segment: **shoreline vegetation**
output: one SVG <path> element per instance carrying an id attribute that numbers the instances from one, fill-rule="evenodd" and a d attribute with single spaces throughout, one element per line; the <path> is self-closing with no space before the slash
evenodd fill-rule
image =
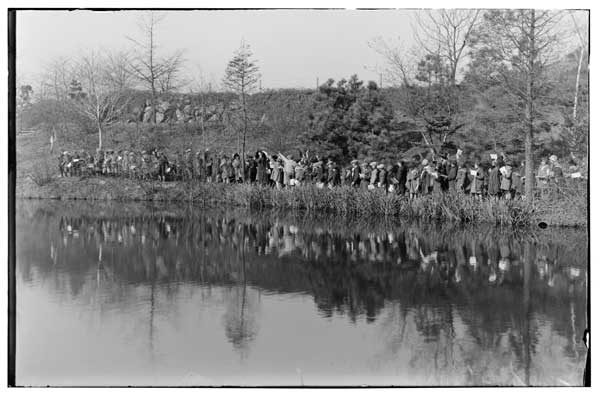
<path id="1" fill-rule="evenodd" d="M 457 224 L 491 224 L 501 226 L 536 226 L 542 223 L 552 226 L 587 227 L 587 200 L 586 185 L 582 185 L 582 190 L 551 197 L 536 199 L 531 204 L 521 200 L 478 200 L 466 195 L 451 193 L 422 196 L 412 200 L 395 194 L 347 187 L 337 187 L 333 189 L 319 189 L 312 185 L 305 185 L 280 190 L 265 186 L 246 184 L 209 184 L 177 181 L 171 182 L 126 180 L 118 178 L 94 177 L 70 177 L 47 180 L 42 186 L 30 179 L 17 179 L 16 197 L 23 199 L 51 199 L 125 202 L 130 201 L 185 202 L 208 208 L 222 206 L 256 209 L 275 209 L 304 212 L 315 215 L 331 214 L 346 218 L 358 217 L 390 219 L 394 218 Z"/>

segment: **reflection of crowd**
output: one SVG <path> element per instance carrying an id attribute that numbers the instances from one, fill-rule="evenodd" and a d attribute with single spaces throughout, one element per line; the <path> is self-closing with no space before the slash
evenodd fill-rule
<path id="1" fill-rule="evenodd" d="M 466 282 L 493 284 L 522 281 L 524 262 L 529 259 L 537 278 L 551 288 L 559 281 L 571 282 L 585 278 L 584 268 L 563 256 L 564 252 L 557 246 L 538 245 L 532 255 L 525 257 L 525 244 L 506 236 L 482 235 L 470 232 L 457 232 L 450 236 L 410 228 L 380 233 L 365 232 L 343 235 L 318 227 L 307 230 L 293 224 L 267 221 L 244 221 L 223 217 L 204 217 L 198 221 L 159 216 L 146 218 L 102 219 L 61 218 L 58 226 L 65 247 L 69 246 L 70 240 L 77 239 L 85 245 L 91 243 L 104 247 L 104 253 L 112 249 L 152 249 L 161 256 L 160 263 L 166 276 L 171 259 L 179 266 L 190 264 L 199 255 L 209 253 L 216 257 L 232 252 L 238 259 L 243 251 L 249 262 L 260 260 L 257 256 L 286 257 L 299 259 L 304 262 L 383 265 L 386 271 L 410 270 L 437 282 L 456 285 Z M 56 247 L 52 245 L 51 255 L 56 257 Z"/>
<path id="2" fill-rule="evenodd" d="M 224 286 L 223 298 L 225 334 L 236 348 L 247 349 L 261 322 L 257 315 L 261 292 L 303 292 L 312 297 L 320 315 L 339 314 L 351 320 L 379 321 L 378 327 L 391 330 L 382 337 L 392 339 L 385 347 L 396 359 L 404 344 L 423 344 L 417 351 L 424 363 L 455 370 L 457 359 L 466 358 L 474 385 L 485 385 L 496 366 L 490 363 L 488 355 L 501 355 L 500 365 L 512 358 L 518 373 L 523 353 L 535 353 L 541 334 L 536 322 L 549 321 L 559 337 L 551 336 L 571 356 L 576 357 L 577 343 L 562 341 L 569 337 L 575 338 L 585 326 L 586 254 L 577 244 L 547 242 L 497 229 L 456 229 L 445 231 L 429 225 L 393 227 L 352 224 L 334 227 L 323 218 L 317 223 L 298 216 L 271 219 L 266 216 L 238 215 L 230 213 L 185 217 L 180 214 L 154 214 L 104 218 L 84 217 L 48 217 L 46 223 L 34 217 L 33 225 L 44 239 L 49 235 L 52 265 L 44 265 L 47 272 L 60 274 L 58 283 L 74 293 L 78 283 L 91 283 L 90 271 L 103 278 L 99 283 L 109 297 L 123 298 L 123 282 L 135 285 L 166 281 L 159 289 L 177 295 L 178 283 L 187 282 L 209 286 Z M 29 260 L 42 266 L 47 244 L 34 243 L 41 254 Z M 524 297 L 527 283 L 531 298 Z M 415 335 L 415 331 L 426 340 L 422 343 Z"/>

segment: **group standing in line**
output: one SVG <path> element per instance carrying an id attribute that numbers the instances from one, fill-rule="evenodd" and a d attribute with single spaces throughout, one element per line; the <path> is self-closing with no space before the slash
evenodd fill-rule
<path id="1" fill-rule="evenodd" d="M 324 159 L 317 155 L 310 157 L 307 151 L 296 158 L 279 153 L 270 155 L 264 150 L 246 156 L 244 166 L 240 155 L 213 154 L 208 150 L 194 153 L 188 149 L 184 151 L 177 151 L 170 157 L 163 151 L 97 150 L 93 153 L 83 150 L 72 152 L 64 151 L 59 156 L 59 171 L 62 177 L 77 176 L 102 176 L 121 177 L 140 180 L 181 181 L 215 183 L 252 183 L 280 188 L 291 188 L 304 184 L 313 184 L 320 188 L 334 188 L 343 185 L 370 190 L 382 190 L 388 193 L 405 194 L 412 198 L 417 196 L 453 191 L 472 195 L 477 198 L 488 197 L 509 199 L 523 196 L 525 168 L 524 162 L 517 163 L 508 159 L 506 155 L 491 154 L 489 161 L 465 160 L 460 150 L 454 155 L 436 155 L 431 159 L 414 158 L 410 160 L 372 162 L 352 160 L 348 166 L 342 166 L 330 159 Z M 543 158 L 536 174 L 537 185 L 561 181 L 564 177 L 562 168 L 555 155 L 551 155 L 548 162 Z"/>

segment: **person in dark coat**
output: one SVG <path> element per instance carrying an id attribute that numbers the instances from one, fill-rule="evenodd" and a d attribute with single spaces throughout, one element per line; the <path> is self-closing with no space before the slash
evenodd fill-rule
<path id="1" fill-rule="evenodd" d="M 522 162 L 520 167 L 517 167 L 517 163 L 513 163 L 513 169 L 511 179 L 511 193 L 514 198 L 524 198 L 525 194 L 524 186 L 525 176 L 524 178 L 525 172 L 525 164 L 526 163 Z"/>
<path id="2" fill-rule="evenodd" d="M 254 156 L 255 160 L 255 164 L 256 170 L 255 178 L 250 180 L 257 183 L 263 186 L 266 182 L 266 172 L 267 162 L 266 157 L 263 152 L 257 151 Z"/>
<path id="3" fill-rule="evenodd" d="M 406 192 L 406 184 L 408 172 L 408 164 L 403 160 L 402 159 L 399 163 L 398 177 L 399 183 L 401 186 L 399 190 L 400 195 L 401 194 L 405 194 Z"/>
<path id="4" fill-rule="evenodd" d="M 451 159 L 448 163 L 447 169 L 447 173 L 448 189 L 452 191 L 456 191 L 456 182 L 458 171 L 458 167 L 455 159 Z"/>
<path id="5" fill-rule="evenodd" d="M 489 170 L 488 185 L 488 195 L 496 200 L 500 194 L 500 178 L 501 176 L 498 164 L 498 161 L 494 159 L 492 162 L 492 166 Z"/>
<path id="6" fill-rule="evenodd" d="M 201 182 L 204 182 L 205 180 L 204 162 L 202 154 L 200 151 L 197 151 L 195 155 L 195 162 L 194 175 L 195 179 Z"/>
<path id="7" fill-rule="evenodd" d="M 468 171 L 467 164 L 461 160 L 458 165 L 457 175 L 456 182 L 456 192 L 466 194 L 468 189 L 469 183 L 469 176 Z"/>
<path id="8" fill-rule="evenodd" d="M 406 191 L 407 174 L 408 172 L 407 167 L 403 160 L 400 160 L 393 169 L 392 174 L 392 181 L 394 184 L 395 192 L 400 195 L 404 195 Z"/>
<path id="9" fill-rule="evenodd" d="M 329 160 L 327 163 L 327 182 L 326 182 L 329 188 L 333 188 L 334 186 L 339 185 L 340 176 L 339 174 L 339 170 L 333 161 Z"/>
<path id="10" fill-rule="evenodd" d="M 246 183 L 253 183 L 256 181 L 257 169 L 257 163 L 255 158 L 250 155 L 249 154 L 246 158 L 247 162 L 245 178 Z"/>
<path id="11" fill-rule="evenodd" d="M 351 175 L 351 171 L 352 167 L 350 166 L 346 167 L 343 167 L 341 171 L 343 175 L 342 178 L 342 185 L 349 186 L 350 186 L 352 182 Z"/>
<path id="12" fill-rule="evenodd" d="M 204 154 L 204 171 L 206 182 L 213 182 L 213 158 L 208 149 L 207 149 Z"/>
<path id="13" fill-rule="evenodd" d="M 433 182 L 433 192 L 437 194 L 442 194 L 445 189 L 447 175 L 446 174 L 446 167 L 443 161 L 438 163 L 434 170 L 431 174 Z"/>

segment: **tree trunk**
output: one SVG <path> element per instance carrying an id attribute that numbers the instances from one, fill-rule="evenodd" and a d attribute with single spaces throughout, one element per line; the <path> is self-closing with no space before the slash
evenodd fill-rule
<path id="1" fill-rule="evenodd" d="M 202 140 L 203 150 L 206 151 L 206 139 L 205 134 L 204 115 L 204 106 L 203 108 L 203 112 L 201 115 L 201 124 Z"/>
<path id="2" fill-rule="evenodd" d="M 577 109 L 578 99 L 578 91 L 580 79 L 580 75 L 582 66 L 582 62 L 584 54 L 584 48 L 582 44 L 579 59 L 577 72 L 574 97 L 573 114 L 573 123 L 576 124 Z"/>
<path id="3" fill-rule="evenodd" d="M 242 179 L 245 183 L 245 159 L 246 145 L 247 123 L 247 113 L 245 96 L 243 96 L 243 111 L 244 125 L 243 132 L 242 153 L 241 157 L 242 159 Z"/>
<path id="4" fill-rule="evenodd" d="M 525 190 L 526 200 L 530 203 L 533 199 L 535 182 L 534 181 L 533 143 L 534 117 L 533 89 L 534 77 L 535 47 L 535 10 L 530 10 L 530 22 L 528 38 L 529 47 L 527 52 L 528 60 L 525 113 Z"/>
<path id="5" fill-rule="evenodd" d="M 573 111 L 572 116 L 572 124 L 570 132 L 571 136 L 571 141 L 569 145 L 571 157 L 575 157 L 574 152 L 576 150 L 577 140 L 577 117 L 578 95 L 582 63 L 584 55 L 584 47 L 582 44 L 581 47 L 576 78 L 574 97 Z"/>
<path id="6" fill-rule="evenodd" d="M 98 147 L 101 151 L 102 147 L 102 126 L 100 122 L 97 123 L 98 131 Z"/>
<path id="7" fill-rule="evenodd" d="M 151 109 L 151 124 L 155 124 L 156 122 L 156 108 L 155 104 L 156 100 L 156 91 L 154 85 L 154 83 L 152 83 L 151 92 L 152 90 Z"/>

